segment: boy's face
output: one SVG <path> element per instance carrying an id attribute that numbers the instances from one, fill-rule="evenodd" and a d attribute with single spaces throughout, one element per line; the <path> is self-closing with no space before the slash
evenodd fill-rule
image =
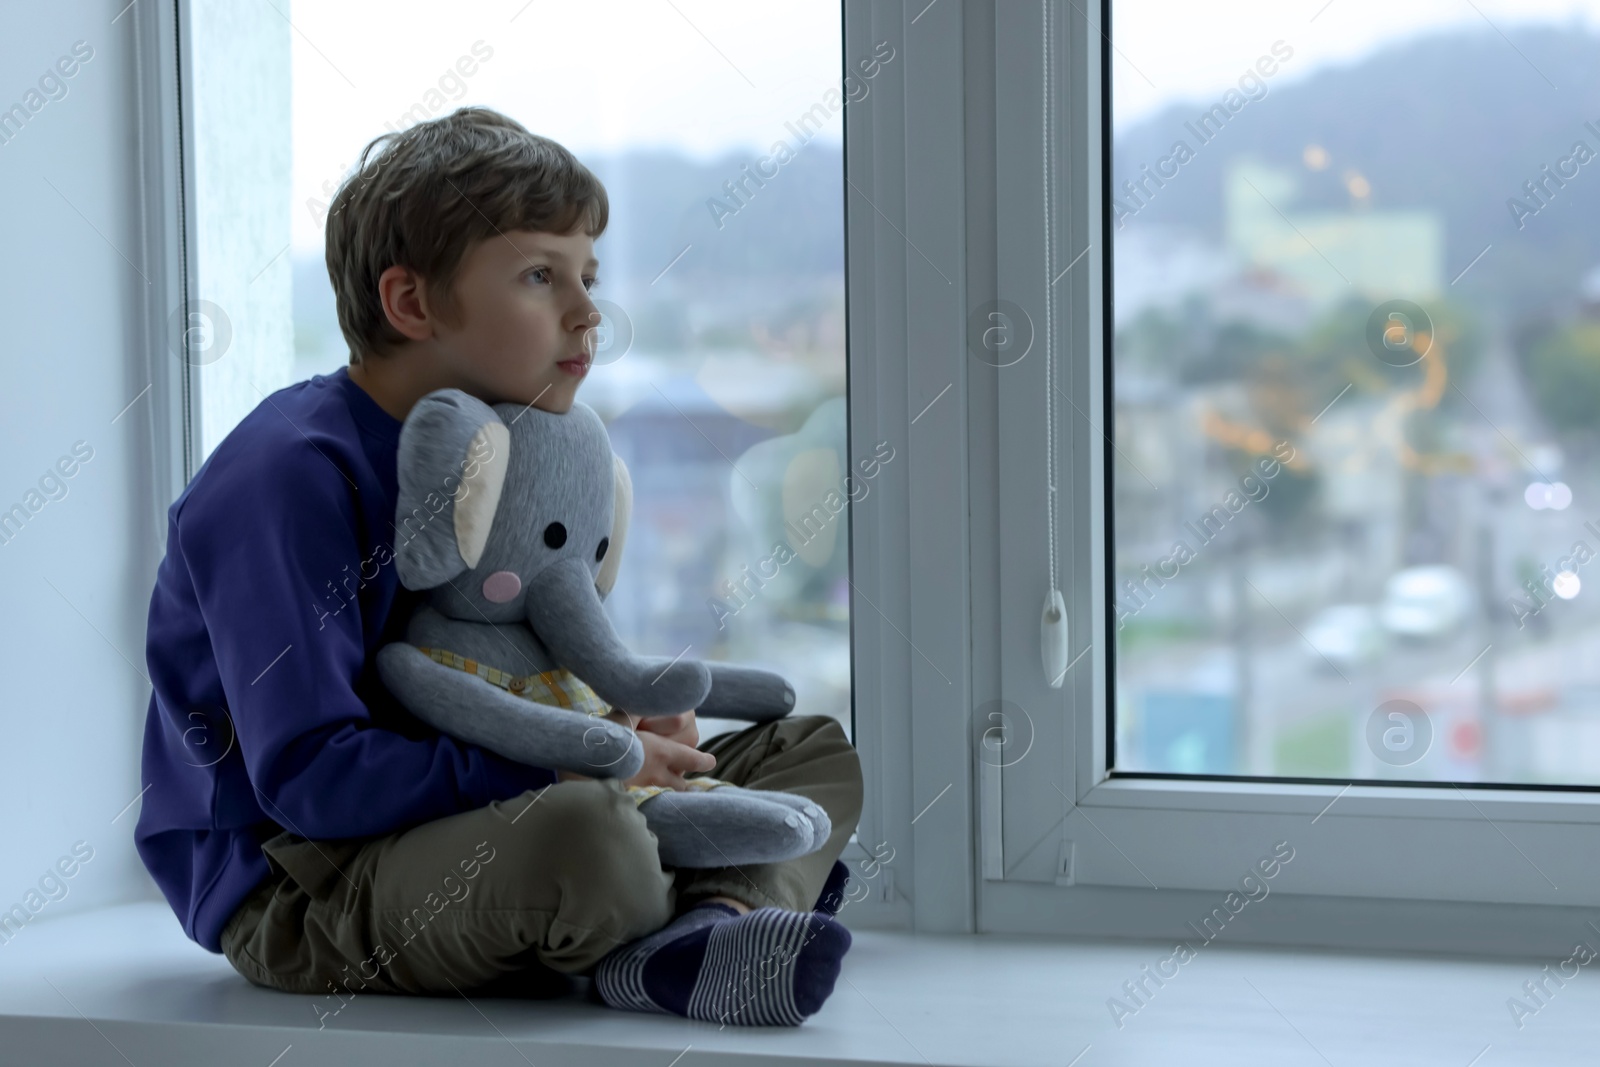
<path id="1" fill-rule="evenodd" d="M 433 320 L 433 346 L 463 390 L 488 403 L 517 402 L 559 414 L 569 411 L 593 359 L 594 330 L 601 319 L 589 293 L 599 263 L 594 256 L 593 239 L 583 232 L 561 235 L 540 231 L 508 231 L 473 244 L 466 253 L 454 282 L 455 326 Z"/>

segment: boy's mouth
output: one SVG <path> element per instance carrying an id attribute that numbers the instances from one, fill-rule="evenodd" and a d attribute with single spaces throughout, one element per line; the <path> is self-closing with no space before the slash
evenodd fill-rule
<path id="1" fill-rule="evenodd" d="M 579 377 L 583 377 L 587 373 L 589 362 L 587 359 L 580 358 L 559 362 L 558 366 L 566 372 Z"/>

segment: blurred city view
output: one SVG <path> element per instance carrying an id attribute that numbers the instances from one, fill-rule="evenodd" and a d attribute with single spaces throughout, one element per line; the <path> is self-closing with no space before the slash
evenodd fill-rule
<path id="1" fill-rule="evenodd" d="M 414 60 L 424 74 L 463 50 L 454 43 L 484 33 L 498 57 L 438 115 L 471 103 L 497 107 L 535 132 L 565 143 L 607 186 L 610 225 L 596 244 L 599 352 L 577 399 L 598 411 L 633 478 L 634 508 L 618 580 L 605 605 L 622 639 L 642 654 L 740 662 L 780 671 L 797 689 L 796 714 L 833 715 L 852 733 L 848 595 L 848 509 L 831 506 L 847 493 L 841 112 L 822 103 L 842 80 L 837 6 L 817 5 L 799 25 L 792 11 L 715 34 L 732 59 L 726 64 L 671 7 L 653 13 L 612 49 L 641 49 L 640 64 L 667 63 L 645 38 L 670 32 L 698 50 L 677 60 L 683 75 L 651 86 L 652 101 L 635 104 L 680 112 L 679 127 L 650 130 L 651 142 L 598 151 L 583 144 L 600 129 L 613 136 L 634 120 L 591 95 L 592 57 L 582 50 L 551 54 L 532 17 L 519 24 L 463 10 L 458 25 L 439 27 L 439 58 Z M 294 381 L 335 371 L 349 362 L 325 265 L 315 180 L 328 164 L 296 159 L 296 213 L 314 215 L 314 238 L 300 216 L 293 253 Z M 295 152 L 352 161 L 382 126 L 347 130 L 325 101 L 347 90 L 317 51 L 295 37 Z M 736 34 L 783 34 L 786 53 L 757 70 L 765 95 L 751 93 L 737 68 L 761 57 Z M 299 5 L 306 35 L 326 42 L 339 40 L 338 14 Z M 377 113 L 401 114 L 417 92 L 416 76 L 383 70 L 396 88 Z M 794 154 L 777 169 L 756 165 L 781 139 Z M 749 725 L 731 720 L 701 719 L 701 738 Z M 415 51 L 424 46 L 401 25 L 394 45 Z M 859 503 L 877 488 L 870 479 L 853 491 Z M 454 18 L 429 7 L 430 25 Z M 769 175 L 763 183 L 746 179 L 751 167 Z M 699 152 L 673 147 L 692 135 Z M 705 101 L 734 92 L 716 109 Z"/>
<path id="2" fill-rule="evenodd" d="M 1307 66 L 1305 42 L 1335 27 L 1336 7 L 1269 51 L 1273 33 L 1213 6 L 1206 17 L 1272 60 L 1250 70 L 1249 60 L 1219 60 L 1214 94 L 1176 97 L 1117 127 L 1112 146 L 1114 298 L 1115 768 L 1127 772 L 1600 785 L 1600 477 L 1600 166 L 1600 38 L 1589 21 L 1468 23 L 1398 35 L 1374 17 L 1369 47 L 1336 63 Z M 1148 95 L 1162 72 L 1136 69 L 1144 42 L 1173 30 L 1132 1 L 1116 3 L 1114 87 Z"/>

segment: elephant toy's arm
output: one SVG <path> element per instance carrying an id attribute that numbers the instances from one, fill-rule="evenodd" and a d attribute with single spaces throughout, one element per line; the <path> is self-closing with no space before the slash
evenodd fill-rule
<path id="1" fill-rule="evenodd" d="M 397 641 L 381 648 L 376 656 L 379 675 L 386 687 L 419 719 L 452 736 L 482 746 L 502 756 L 532 766 L 567 770 L 592 778 L 628 778 L 638 773 L 644 762 L 643 746 L 633 731 L 621 724 L 517 697 L 471 674 L 440 664 L 413 645 Z"/>
<path id="2" fill-rule="evenodd" d="M 791 685 L 781 676 L 770 671 L 725 663 L 704 661 L 711 674 L 712 684 L 709 693 L 696 709 L 698 715 L 734 719 L 760 723 L 783 717 L 791 712 L 795 704 L 795 694 Z"/>

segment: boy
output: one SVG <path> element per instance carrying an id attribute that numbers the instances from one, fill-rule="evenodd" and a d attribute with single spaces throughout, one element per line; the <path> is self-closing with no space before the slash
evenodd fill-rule
<path id="1" fill-rule="evenodd" d="M 399 586 L 392 555 L 400 423 L 420 397 L 455 386 L 482 399 L 568 412 L 591 361 L 593 242 L 608 223 L 605 189 L 567 150 L 488 108 L 467 108 L 372 141 L 329 207 L 326 256 L 351 366 L 274 392 L 225 438 L 169 509 L 169 541 L 150 604 L 147 656 L 154 687 L 143 744 L 144 801 L 135 834 L 138 851 L 190 937 L 259 985 L 340 999 L 356 992 L 543 996 L 567 992 L 569 976 L 591 975 L 590 998 L 617 1007 L 735 1024 L 799 1025 L 831 992 L 851 936 L 835 918 L 846 869 L 837 861 L 862 809 L 860 761 L 835 719 L 794 715 L 699 744 L 693 711 L 634 723 L 647 761 L 627 784 L 523 765 L 431 729 L 410 715 L 377 680 L 374 652 L 401 636 L 416 595 Z M 782 863 L 675 872 L 661 867 L 654 838 L 623 784 L 686 786 L 684 776 L 712 770 L 727 782 L 806 795 L 827 810 L 834 831 L 822 850 Z"/>

